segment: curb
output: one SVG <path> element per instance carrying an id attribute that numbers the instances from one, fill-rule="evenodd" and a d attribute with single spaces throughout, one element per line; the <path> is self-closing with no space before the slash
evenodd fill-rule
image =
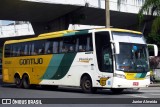
<path id="1" fill-rule="evenodd" d="M 153 84 L 150 84 L 149 87 L 160 87 L 160 84 L 155 84 L 157 83 Z"/>

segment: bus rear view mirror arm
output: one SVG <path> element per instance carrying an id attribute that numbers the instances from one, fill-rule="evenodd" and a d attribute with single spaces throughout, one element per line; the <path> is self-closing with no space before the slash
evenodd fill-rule
<path id="1" fill-rule="evenodd" d="M 115 48 L 115 54 L 119 54 L 120 53 L 120 49 L 119 42 L 117 41 L 112 41 L 111 39 L 111 43 L 113 43 Z"/>

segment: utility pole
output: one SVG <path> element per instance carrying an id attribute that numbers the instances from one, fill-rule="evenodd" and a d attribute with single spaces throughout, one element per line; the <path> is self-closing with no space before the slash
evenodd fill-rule
<path id="1" fill-rule="evenodd" d="M 105 16 L 106 20 L 105 18 L 106 22 L 106 28 L 109 28 L 110 26 L 110 13 L 109 4 L 109 0 L 105 0 L 105 14 L 106 18 Z"/>

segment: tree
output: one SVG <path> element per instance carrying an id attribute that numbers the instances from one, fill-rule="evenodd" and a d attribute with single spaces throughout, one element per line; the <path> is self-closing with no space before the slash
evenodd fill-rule
<path id="1" fill-rule="evenodd" d="M 144 22 L 144 14 L 151 15 L 152 17 L 150 18 L 154 20 L 153 21 L 151 29 L 151 34 L 157 34 L 155 33 L 159 32 L 160 26 L 160 0 L 145 0 L 145 1 L 139 12 L 139 14 L 140 24 L 143 20 Z"/>

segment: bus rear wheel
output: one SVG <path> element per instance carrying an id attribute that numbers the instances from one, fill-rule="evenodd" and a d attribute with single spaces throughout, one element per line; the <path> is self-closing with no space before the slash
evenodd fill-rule
<path id="1" fill-rule="evenodd" d="M 14 79 L 15 79 L 15 83 L 17 88 L 21 88 L 22 86 L 22 81 L 19 76 L 15 76 Z"/>
<path id="2" fill-rule="evenodd" d="M 97 88 L 93 88 L 92 86 L 92 82 L 90 78 L 88 76 L 84 76 L 81 80 L 81 87 L 83 91 L 83 92 L 88 93 L 95 93 L 97 90 Z"/>
<path id="3" fill-rule="evenodd" d="M 27 89 L 30 88 L 30 81 L 28 75 L 24 75 L 22 78 L 22 81 L 23 87 Z"/>

